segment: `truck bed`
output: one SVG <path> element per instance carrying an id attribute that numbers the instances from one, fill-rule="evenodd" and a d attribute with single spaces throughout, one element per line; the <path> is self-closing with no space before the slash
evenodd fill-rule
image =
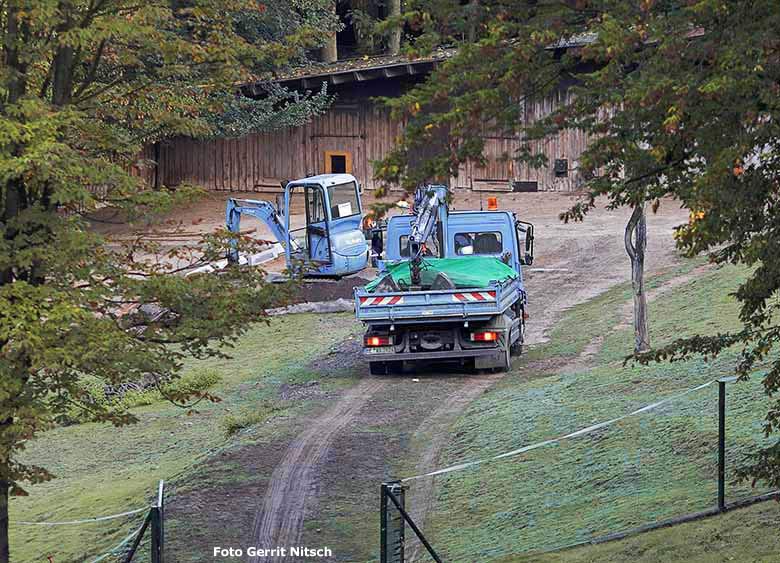
<path id="1" fill-rule="evenodd" d="M 400 324 L 418 322 L 445 322 L 459 319 L 470 320 L 486 320 L 505 311 L 519 300 L 526 300 L 520 279 L 511 279 L 504 282 L 492 284 L 484 288 L 408 291 L 384 293 L 370 293 L 363 287 L 355 288 L 355 306 L 357 319 L 364 322 L 387 322 Z"/>

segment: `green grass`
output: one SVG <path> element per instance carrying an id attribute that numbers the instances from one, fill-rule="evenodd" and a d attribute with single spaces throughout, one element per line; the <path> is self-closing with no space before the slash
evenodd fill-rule
<path id="1" fill-rule="evenodd" d="M 226 437 L 232 436 L 241 431 L 266 421 L 271 417 L 287 410 L 290 406 L 283 402 L 267 400 L 235 413 L 228 414 L 220 420 L 220 425 Z"/>
<path id="2" fill-rule="evenodd" d="M 448 561 L 489 561 L 525 553 L 546 551 L 585 541 L 596 536 L 711 507 L 715 501 L 716 482 L 717 400 L 715 385 L 660 408 L 587 435 L 537 449 L 518 456 L 437 478 L 437 505 L 427 528 Z M 455 426 L 442 463 L 446 465 L 486 457 L 564 434 L 620 415 L 728 373 L 735 357 L 730 353 L 709 364 L 700 359 L 641 367 L 622 364 L 632 346 L 632 331 L 628 328 L 617 329 L 620 313 L 630 294 L 621 286 L 567 313 L 552 333 L 550 341 L 533 354 L 551 361 L 573 359 L 595 338 L 603 339 L 590 368 L 567 374 L 528 374 L 521 366 L 501 384 L 472 404 Z M 736 303 L 727 294 L 746 276 L 743 270 L 727 267 L 705 273 L 650 303 L 651 339 L 655 346 L 685 334 L 708 333 L 731 328 L 736 322 Z M 764 442 L 760 423 L 769 403 L 757 378 L 728 388 L 728 464 L 731 476 L 745 454 Z M 756 493 L 745 484 L 731 484 L 727 489 L 729 500 Z M 431 486 L 426 479 L 411 486 Z"/>
<path id="3" fill-rule="evenodd" d="M 11 499 L 11 535 L 12 561 L 16 563 L 45 561 L 50 553 L 56 562 L 87 561 L 107 550 L 140 524 L 141 516 L 79 526 L 38 527 L 14 525 L 14 521 L 61 521 L 121 512 L 148 504 L 159 480 L 180 479 L 216 450 L 240 442 L 244 433 L 255 431 L 253 424 L 274 416 L 287 416 L 288 412 L 272 412 L 268 407 L 278 400 L 278 389 L 281 384 L 299 383 L 319 378 L 321 387 L 327 389 L 352 384 L 349 373 L 323 379 L 306 367 L 307 363 L 356 330 L 353 316 L 345 314 L 318 317 L 310 315 L 293 315 L 273 320 L 269 326 L 259 325 L 249 331 L 230 353 L 233 358 L 191 362 L 185 368 L 185 383 L 201 384 L 197 373 L 218 372 L 222 378 L 208 378 L 214 393 L 223 399 L 221 403 L 200 405 L 194 415 L 161 400 L 133 410 L 141 422 L 124 428 L 91 423 L 58 428 L 42 434 L 28 445 L 23 461 L 46 467 L 57 476 L 53 481 L 28 487 L 30 496 Z M 241 425 L 230 440 L 225 439 L 226 427 Z M 306 401 L 299 401 L 289 412 L 306 409 Z"/>
<path id="4" fill-rule="evenodd" d="M 511 556 L 499 559 L 497 563 L 623 563 L 628 561 L 638 563 L 649 563 L 673 561 L 685 561 L 691 563 L 735 562 L 744 563 L 773 563 L 777 561 L 780 550 L 780 540 L 777 534 L 777 526 L 780 519 L 780 506 L 774 501 L 731 512 L 717 517 L 679 525 L 634 536 L 624 540 L 543 555 Z"/>

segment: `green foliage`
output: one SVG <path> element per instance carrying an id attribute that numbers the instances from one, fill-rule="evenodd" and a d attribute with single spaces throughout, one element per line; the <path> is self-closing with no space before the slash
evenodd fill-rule
<path id="1" fill-rule="evenodd" d="M 313 117 L 324 113 L 333 101 L 333 96 L 329 95 L 325 85 L 315 94 L 301 94 L 273 85 L 263 85 L 264 96 L 256 99 L 241 95 L 228 94 L 213 97 L 221 99 L 221 112 L 206 116 L 205 120 L 210 126 L 210 136 L 219 137 L 239 137 L 258 131 L 270 131 L 302 125 Z"/>
<path id="2" fill-rule="evenodd" d="M 233 436 L 242 430 L 253 426 L 263 422 L 278 413 L 284 411 L 287 407 L 277 401 L 264 401 L 236 413 L 229 413 L 220 420 L 220 425 L 226 437 Z"/>
<path id="3" fill-rule="evenodd" d="M 181 377 L 174 380 L 162 387 L 164 392 L 171 391 L 186 393 L 196 393 L 205 391 L 212 388 L 222 381 L 222 376 L 217 370 L 211 369 L 194 369 L 184 373 Z"/>
<path id="4" fill-rule="evenodd" d="M 251 0 L 151 0 L 140 3 L 127 0 L 15 0 L 4 3 L 0 25 L 3 53 L 0 80 L 0 497 L 22 492 L 22 482 L 37 483 L 52 477 L 45 468 L 19 462 L 19 454 L 40 431 L 83 417 L 123 426 L 136 420 L 129 407 L 149 400 L 143 392 L 109 399 L 99 388 L 115 388 L 127 382 L 152 381 L 167 399 L 187 407 L 218 399 L 201 385 L 174 384 L 187 358 L 220 357 L 253 322 L 266 320 L 265 309 L 283 299 L 283 291 L 266 283 L 261 269 L 231 266 L 218 274 L 181 275 L 185 270 L 223 257 L 230 237 L 226 232 L 212 233 L 196 244 L 167 251 L 149 240 L 107 241 L 88 230 L 84 216 L 103 204 L 118 207 L 129 219 L 153 225 L 155 218 L 198 195 L 189 188 L 147 190 L 131 172 L 144 145 L 178 135 L 200 136 L 213 134 L 216 125 L 208 117 L 223 111 L 240 83 L 263 82 L 319 44 L 322 34 L 303 19 L 286 21 L 261 37 L 244 25 L 246 18 L 255 20 L 255 32 L 269 21 L 271 4 L 279 15 L 288 2 L 257 3 Z M 290 123 L 305 118 L 306 110 L 324 102 L 321 94 L 305 101 L 301 110 L 289 96 L 280 106 L 264 106 L 267 115 L 247 125 L 252 130 L 271 124 L 270 113 L 280 111 Z M 326 4 L 312 0 L 295 3 L 302 18 L 309 7 Z M 4 528 L 0 528 L 0 560 L 7 558 Z M 243 236 L 238 244 L 250 251 L 254 242 Z"/>
<path id="5" fill-rule="evenodd" d="M 564 220 L 582 220 L 601 195 L 614 207 L 657 201 L 670 195 L 691 211 L 690 221 L 677 230 L 678 247 L 688 254 L 707 253 L 714 263 L 746 264 L 753 272 L 735 292 L 742 306 L 738 323 L 715 335 L 694 335 L 639 357 L 639 361 L 682 360 L 697 354 L 711 357 L 734 347 L 741 350 L 736 366 L 744 377 L 765 361 L 774 362 L 764 381 L 769 396 L 780 392 L 780 358 L 775 354 L 780 332 L 777 322 L 780 284 L 778 201 L 780 169 L 780 106 L 778 102 L 780 68 L 773 43 L 780 16 L 774 1 L 617 1 L 561 2 L 554 0 L 508 0 L 470 3 L 471 16 L 453 15 L 449 1 L 421 0 L 413 5 L 422 30 L 417 44 L 422 51 L 439 42 L 457 45 L 458 54 L 437 68 L 428 81 L 399 98 L 387 101 L 395 116 L 409 120 L 402 141 L 375 170 L 379 177 L 411 188 L 422 181 L 455 175 L 462 162 L 482 159 L 483 143 L 477 131 L 516 135 L 521 148 L 509 157 L 526 166 L 548 165 L 539 150 L 545 139 L 565 129 L 577 129 L 589 135 L 590 145 L 576 163 L 586 191 L 585 198 L 560 217 Z M 780 445 L 760 453 L 754 461 L 754 473 L 780 486 Z M 526 108 L 546 97 L 558 100 L 548 115 L 526 121 Z M 780 401 L 774 400 L 765 421 L 768 434 L 780 429 Z M 466 37 L 461 25 L 477 22 Z"/>
<path id="6" fill-rule="evenodd" d="M 266 80 L 267 78 L 295 67 L 310 64 L 309 52 L 312 48 L 321 46 L 327 38 L 329 32 L 338 30 L 339 23 L 332 10 L 332 0 L 275 0 L 263 3 L 263 9 L 234 11 L 231 15 L 237 35 L 250 44 L 272 43 L 279 46 L 279 54 L 267 59 L 262 58 L 247 62 L 254 72 L 255 86 L 261 94 L 259 98 L 243 89 L 237 92 L 217 92 L 210 97 L 218 110 L 205 115 L 204 120 L 209 128 L 206 136 L 227 137 L 238 137 L 256 132 L 265 132 L 302 125 L 312 118 L 323 113 L 333 101 L 325 86 L 317 93 L 303 95 L 286 89 Z"/>

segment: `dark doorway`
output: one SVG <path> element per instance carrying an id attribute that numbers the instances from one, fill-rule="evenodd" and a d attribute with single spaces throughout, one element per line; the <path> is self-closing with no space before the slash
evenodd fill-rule
<path id="1" fill-rule="evenodd" d="M 347 173 L 347 166 L 346 155 L 330 155 L 331 160 L 330 165 L 331 172 L 335 174 L 342 174 Z"/>

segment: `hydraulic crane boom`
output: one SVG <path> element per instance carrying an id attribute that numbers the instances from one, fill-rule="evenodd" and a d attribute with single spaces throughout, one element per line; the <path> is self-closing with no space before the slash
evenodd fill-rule
<path id="1" fill-rule="evenodd" d="M 437 185 L 435 186 L 422 186 L 417 189 L 413 210 L 415 218 L 411 225 L 411 231 L 409 237 L 409 245 L 411 280 L 412 285 L 420 285 L 421 277 L 422 255 L 425 243 L 431 237 L 438 224 L 441 228 L 446 229 L 448 208 L 446 198 L 448 189 L 444 186 Z M 442 239 L 446 240 L 446 234 Z"/>

